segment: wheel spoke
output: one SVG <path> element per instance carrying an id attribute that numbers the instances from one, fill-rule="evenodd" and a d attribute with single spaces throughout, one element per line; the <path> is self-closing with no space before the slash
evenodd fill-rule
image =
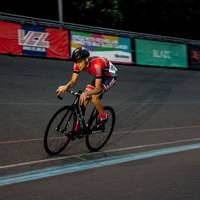
<path id="1" fill-rule="evenodd" d="M 47 153 L 52 155 L 60 153 L 67 145 L 70 141 L 70 137 L 68 137 L 68 133 L 72 131 L 74 127 L 74 116 L 72 111 L 69 106 L 65 106 L 57 111 L 53 116 L 50 121 L 46 129 L 45 133 L 44 142 L 44 146 Z"/>
<path id="2" fill-rule="evenodd" d="M 93 119 L 91 126 L 91 130 L 89 135 L 86 138 L 86 143 L 89 149 L 93 151 L 96 151 L 100 149 L 106 144 L 110 137 L 112 133 L 115 122 L 115 115 L 114 110 L 110 107 L 106 106 L 108 107 L 104 107 L 105 112 L 108 114 L 108 120 L 109 121 L 105 122 L 105 130 L 103 131 L 95 131 L 95 129 L 97 125 L 98 117 L 96 113 L 96 115 Z"/>

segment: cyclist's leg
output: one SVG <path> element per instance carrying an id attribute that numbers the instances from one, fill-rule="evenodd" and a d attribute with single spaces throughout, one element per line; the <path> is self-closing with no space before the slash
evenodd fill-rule
<path id="1" fill-rule="evenodd" d="M 103 105 L 100 99 L 101 94 L 97 95 L 93 95 L 91 100 L 94 106 L 98 112 L 99 114 L 97 120 L 98 118 L 98 123 L 95 125 L 97 125 L 95 129 L 95 131 L 100 132 L 104 132 L 105 128 L 105 123 L 108 119 L 108 115 L 105 113 Z"/>
<path id="2" fill-rule="evenodd" d="M 91 99 L 91 98 L 87 99 L 86 99 L 82 105 L 81 107 L 83 115 L 85 115 L 86 108 L 88 104 Z M 94 89 L 94 86 L 92 84 L 92 82 L 89 86 L 88 84 L 85 90 L 86 91 L 90 91 Z"/>
<path id="3" fill-rule="evenodd" d="M 91 100 L 92 103 L 99 113 L 103 114 L 104 112 L 103 106 L 101 102 L 99 97 L 102 96 L 103 92 L 103 90 L 100 94 L 96 95 L 92 95 L 90 100 Z M 95 77 L 88 86 L 87 84 L 86 91 L 90 91 L 94 89 L 95 87 Z M 85 106 L 86 104 L 85 108 L 86 107 L 88 102 L 87 99 L 84 103 Z"/>
<path id="4" fill-rule="evenodd" d="M 96 108 L 100 115 L 103 115 L 104 114 L 104 110 L 103 105 L 99 97 L 101 95 L 92 95 L 92 96 L 91 100 L 95 108 Z"/>
<path id="5" fill-rule="evenodd" d="M 95 87 L 95 77 L 91 82 L 91 83 L 87 85 L 85 91 L 90 91 L 94 89 Z M 94 95 L 93 96 L 92 95 L 90 99 L 86 99 L 83 104 L 83 110 L 86 109 L 87 106 L 90 100 L 91 102 L 92 98 Z M 93 101 L 92 102 L 93 104 Z"/>
<path id="6" fill-rule="evenodd" d="M 103 77 L 102 80 L 102 92 L 100 94 L 96 95 L 92 95 L 91 100 L 95 108 L 96 108 L 99 113 L 99 118 L 103 120 L 107 118 L 107 115 L 105 113 L 102 102 L 101 103 L 101 98 L 104 92 L 108 91 L 109 89 L 115 85 L 116 81 L 116 77 Z M 95 85 L 95 78 L 91 83 L 91 84 L 87 86 L 86 90 L 89 90 L 87 91 L 94 89 Z M 84 102 L 84 105 L 87 105 L 88 102 Z"/>
<path id="7" fill-rule="evenodd" d="M 103 77 L 102 80 L 102 93 L 98 96 L 98 100 L 101 102 L 101 100 L 100 100 L 103 94 L 104 93 L 106 92 L 115 85 L 116 81 L 116 77 Z M 107 114 L 106 115 L 103 109 L 102 111 L 104 112 L 99 112 L 99 116 L 100 120 L 107 120 L 108 117 Z M 103 108 L 103 106 L 101 103 L 102 106 Z"/>

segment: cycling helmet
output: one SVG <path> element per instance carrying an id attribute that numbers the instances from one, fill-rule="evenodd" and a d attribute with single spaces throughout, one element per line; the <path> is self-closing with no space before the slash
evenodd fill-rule
<path id="1" fill-rule="evenodd" d="M 77 48 L 73 51 L 72 56 L 72 60 L 73 62 L 77 62 L 82 59 L 84 59 L 90 56 L 90 53 L 85 49 L 81 47 L 80 47 L 78 48 Z"/>

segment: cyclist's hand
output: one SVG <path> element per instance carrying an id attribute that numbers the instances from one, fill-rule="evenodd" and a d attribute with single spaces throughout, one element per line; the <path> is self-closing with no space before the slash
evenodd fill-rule
<path id="1" fill-rule="evenodd" d="M 57 90 L 56 91 L 57 96 L 64 93 L 68 88 L 66 85 L 62 85 L 64 86 L 59 86 Z"/>
<path id="2" fill-rule="evenodd" d="M 83 92 L 80 96 L 80 104 L 84 104 L 82 103 L 90 96 L 86 93 L 88 92 Z"/>

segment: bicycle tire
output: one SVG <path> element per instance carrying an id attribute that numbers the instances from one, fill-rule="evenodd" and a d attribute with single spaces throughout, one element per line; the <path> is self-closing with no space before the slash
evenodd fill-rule
<path id="1" fill-rule="evenodd" d="M 71 139 L 71 138 L 67 136 L 67 132 L 65 131 L 63 134 L 62 129 L 64 125 L 66 128 L 66 123 L 70 122 L 70 120 L 73 120 L 72 125 L 71 132 L 74 128 L 75 124 L 75 113 L 72 113 L 73 117 L 71 117 L 73 118 L 68 120 L 67 118 L 71 112 L 73 112 L 72 108 L 69 106 L 66 106 L 62 107 L 54 113 L 49 122 L 46 128 L 44 138 L 44 148 L 47 153 L 51 155 L 55 155 L 59 153 L 65 149 L 65 148 L 69 143 Z M 57 119 L 59 126 L 60 124 L 59 130 L 58 127 L 53 127 L 54 123 Z M 57 141 L 57 143 L 55 147 L 52 146 L 53 143 L 56 143 Z M 62 123 L 61 122 L 58 117 L 61 117 Z M 51 134 L 55 134 L 55 136 L 51 137 Z M 52 128 L 55 128 L 53 131 Z M 59 140 L 60 142 L 59 144 L 58 142 Z M 66 120 L 65 118 L 66 116 Z M 52 131 L 54 132 L 51 132 Z"/>
<path id="2" fill-rule="evenodd" d="M 98 117 L 98 113 L 96 113 L 91 121 L 90 127 L 90 131 L 88 135 L 87 133 L 86 140 L 86 144 L 89 150 L 93 151 L 97 151 L 104 147 L 106 143 L 107 143 L 111 136 L 112 135 L 115 123 L 115 113 L 113 108 L 109 106 L 105 106 L 104 109 L 106 114 L 107 112 L 108 116 L 108 122 L 106 122 L 106 124 L 110 123 L 110 128 L 108 129 L 107 136 L 101 141 L 103 142 L 96 142 L 99 144 L 93 143 L 93 140 L 98 140 L 98 136 L 99 138 L 103 136 L 103 133 L 93 134 L 92 131 L 92 125 Z"/>

